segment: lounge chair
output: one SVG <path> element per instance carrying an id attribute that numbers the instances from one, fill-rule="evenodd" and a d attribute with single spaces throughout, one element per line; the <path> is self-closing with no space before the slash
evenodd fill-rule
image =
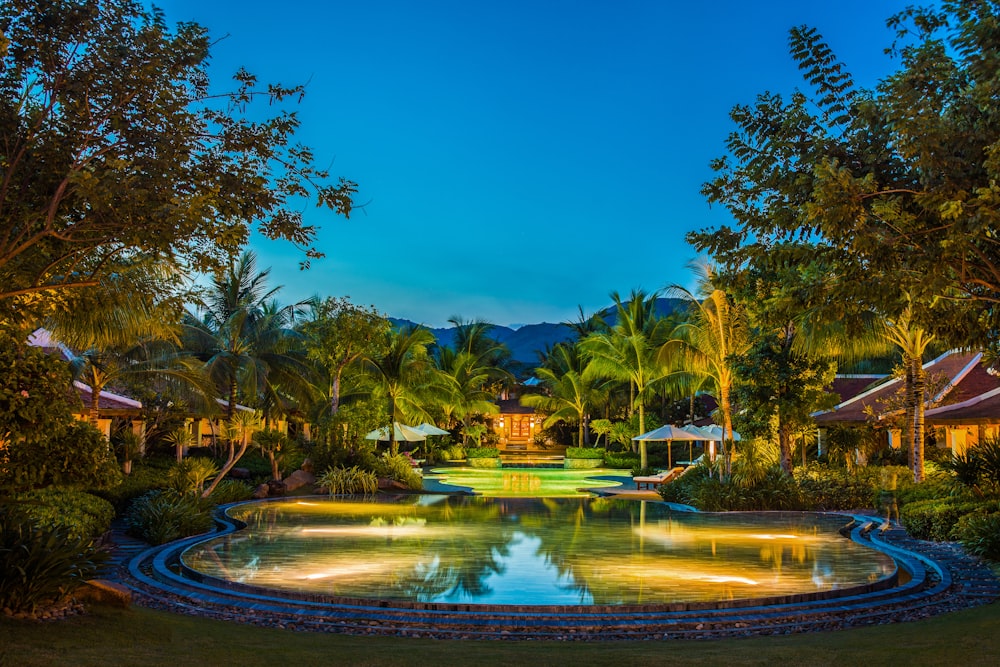
<path id="1" fill-rule="evenodd" d="M 661 485 L 670 482 L 683 472 L 684 468 L 680 467 L 676 467 L 669 470 L 663 471 L 655 475 L 649 476 L 641 476 L 633 477 L 633 480 L 636 484 L 638 489 L 642 490 L 645 486 L 646 489 L 652 490 Z"/>

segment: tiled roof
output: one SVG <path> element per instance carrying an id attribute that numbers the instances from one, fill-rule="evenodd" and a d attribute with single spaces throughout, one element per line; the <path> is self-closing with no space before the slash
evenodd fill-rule
<path id="1" fill-rule="evenodd" d="M 844 400 L 831 411 L 819 414 L 814 417 L 819 424 L 844 422 L 853 423 L 875 421 L 886 412 L 885 401 L 901 388 L 902 381 L 894 377 L 878 385 Z M 923 365 L 928 374 L 942 374 L 951 381 L 944 391 L 946 400 L 950 395 L 961 396 L 963 391 L 982 386 L 983 380 L 982 375 L 978 372 L 981 353 L 949 352 Z M 964 382 L 969 382 L 968 386 L 963 390 Z M 869 410 L 874 416 L 868 415 Z"/>
<path id="2" fill-rule="evenodd" d="M 931 409 L 925 412 L 925 420 L 927 424 L 970 423 L 984 422 L 991 423 L 1000 423 L 1000 386 L 996 386 L 992 390 L 978 395 L 964 401 Z"/>
<path id="3" fill-rule="evenodd" d="M 142 406 L 141 402 L 103 390 L 98 397 L 98 407 L 100 411 L 114 411 L 134 413 L 138 412 Z M 91 403 L 93 392 L 91 387 L 79 381 L 74 381 L 73 385 L 76 390 L 85 411 L 89 411 Z"/>

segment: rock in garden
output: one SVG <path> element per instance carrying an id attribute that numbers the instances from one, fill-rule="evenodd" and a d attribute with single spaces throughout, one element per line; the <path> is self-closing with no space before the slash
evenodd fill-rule
<path id="1" fill-rule="evenodd" d="M 314 474 L 300 469 L 290 474 L 284 481 L 286 491 L 292 491 L 304 486 L 316 483 L 316 478 Z"/>

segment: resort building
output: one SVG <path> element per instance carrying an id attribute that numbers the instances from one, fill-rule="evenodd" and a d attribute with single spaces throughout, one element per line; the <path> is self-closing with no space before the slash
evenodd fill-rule
<path id="1" fill-rule="evenodd" d="M 949 447 L 953 454 L 962 454 L 966 448 L 1000 432 L 1000 380 L 982 364 L 982 353 L 950 351 L 923 365 L 932 393 L 927 403 L 925 422 L 929 436 L 940 447 Z M 857 375 L 837 377 L 832 390 L 842 398 L 832 410 L 815 414 L 814 418 L 820 430 L 821 452 L 824 430 L 835 425 L 848 426 L 866 424 L 883 425 L 887 445 L 900 449 L 903 441 L 902 430 L 894 425 L 900 415 L 902 379 L 885 376 Z"/>

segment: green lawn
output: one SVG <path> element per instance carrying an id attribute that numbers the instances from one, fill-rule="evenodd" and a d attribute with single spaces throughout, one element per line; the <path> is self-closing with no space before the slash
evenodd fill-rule
<path id="1" fill-rule="evenodd" d="M 345 636 L 269 630 L 136 608 L 129 610 L 98 607 L 88 616 L 48 624 L 0 619 L 0 667 L 111 665 L 194 667 L 202 665 L 282 665 L 372 665 L 383 667 L 398 665 L 457 665 L 481 667 L 492 665 L 607 665 L 704 664 L 793 666 L 834 665 L 949 665 L 995 665 L 1000 663 L 1000 602 L 922 621 L 838 632 L 702 642 L 635 642 L 447 641 Z"/>

